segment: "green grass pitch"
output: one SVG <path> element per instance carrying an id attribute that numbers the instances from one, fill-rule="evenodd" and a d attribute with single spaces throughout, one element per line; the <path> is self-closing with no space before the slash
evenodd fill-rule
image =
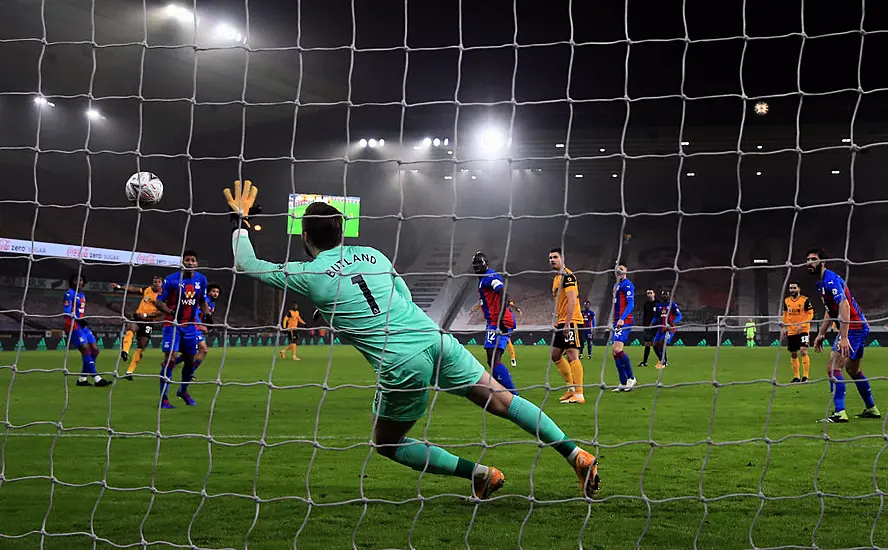
<path id="1" fill-rule="evenodd" d="M 668 370 L 635 369 L 641 387 L 625 395 L 587 386 L 585 406 L 558 405 L 561 391 L 525 390 L 522 395 L 542 406 L 568 433 L 600 456 L 603 484 L 596 503 L 581 499 L 575 476 L 557 452 L 540 448 L 526 433 L 454 396 L 438 395 L 430 415 L 411 435 L 444 444 L 462 456 L 501 468 L 507 483 L 496 499 L 477 505 L 469 500 L 466 480 L 417 473 L 369 452 L 371 390 L 348 386 L 374 384 L 372 369 L 349 347 L 302 347 L 301 362 L 273 360 L 273 348 L 237 348 L 213 349 L 191 392 L 199 405 L 160 412 L 157 406 L 159 350 L 149 349 L 134 381 L 119 380 L 112 388 L 80 388 L 57 372 L 0 373 L 0 410 L 7 427 L 0 426 L 0 534 L 0 549 L 107 548 L 164 542 L 199 548 L 303 548 L 463 548 L 578 548 L 664 548 L 732 548 L 794 546 L 828 548 L 888 546 L 888 431 L 884 420 L 858 420 L 842 425 L 818 425 L 830 405 L 824 355 L 812 354 L 812 383 L 775 387 L 772 376 L 785 384 L 791 377 L 788 355 L 777 348 L 673 348 Z M 520 387 L 546 383 L 547 351 L 544 347 L 518 347 L 519 365 L 512 373 Z M 608 350 L 597 348 L 595 360 L 585 360 L 586 384 L 617 383 Z M 63 352 L 24 352 L 19 359 L 18 369 L 54 369 L 63 366 Z M 874 348 L 866 350 L 865 371 L 872 377 L 882 376 L 888 352 Z M 888 380 L 872 381 L 877 404 L 888 410 Z M 108 349 L 97 361 L 101 372 L 116 369 L 116 353 Z M 853 385 L 847 392 L 848 413 L 861 412 L 862 403 Z M 16 361 L 15 353 L 0 353 L 0 365 Z M 642 348 L 628 348 L 633 364 L 639 361 Z M 71 356 L 68 368 L 79 370 L 79 356 Z M 109 435 L 109 428 L 142 435 Z M 50 422 L 60 422 L 66 429 L 60 436 Z M 553 367 L 552 384 L 562 384 Z"/>

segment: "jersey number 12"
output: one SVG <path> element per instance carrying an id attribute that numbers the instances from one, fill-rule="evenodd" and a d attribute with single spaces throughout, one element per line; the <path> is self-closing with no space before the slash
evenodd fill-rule
<path id="1" fill-rule="evenodd" d="M 366 282 L 362 275 L 356 275 L 351 278 L 352 284 L 358 286 L 367 302 L 373 315 L 378 315 L 381 311 Z"/>

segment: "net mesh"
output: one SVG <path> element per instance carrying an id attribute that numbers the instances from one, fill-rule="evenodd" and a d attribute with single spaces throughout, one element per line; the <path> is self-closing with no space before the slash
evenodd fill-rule
<path id="1" fill-rule="evenodd" d="M 865 109 L 878 122 L 886 82 L 872 73 L 888 24 L 874 2 L 829 7 L 736 2 L 728 16 L 695 2 L 667 3 L 648 14 L 629 1 L 613 10 L 573 2 L 533 7 L 516 2 L 486 7 L 459 1 L 436 12 L 409 2 L 380 5 L 378 15 L 361 3 L 298 3 L 287 11 L 256 6 L 80 4 L 43 0 L 19 4 L 24 22 L 4 24 L 0 45 L 37 80 L 10 73 L 0 99 L 27 116 L 3 131 L 4 168 L 28 184 L 2 190 L 2 246 L 4 269 L 2 379 L 6 381 L 0 466 L 0 539 L 6 547 L 176 547 L 188 548 L 369 547 L 715 546 L 767 548 L 886 547 L 884 455 L 888 440 L 885 422 L 855 423 L 840 431 L 812 423 L 829 407 L 828 380 L 818 373 L 804 389 L 789 387 L 785 351 L 732 349 L 721 336 L 729 318 L 771 320 L 809 240 L 827 243 L 864 306 L 878 301 L 885 247 L 870 241 L 887 201 L 876 182 L 884 133 L 863 123 Z M 233 179 L 252 178 L 268 197 L 324 190 L 369 201 L 361 220 L 371 243 L 390 255 L 431 317 L 470 345 L 484 327 L 467 309 L 475 302 L 474 280 L 465 275 L 471 253 L 483 247 L 507 277 L 507 290 L 525 311 L 514 339 L 543 347 L 519 347 L 518 387 L 601 459 L 606 488 L 594 499 L 583 499 L 541 442 L 434 391 L 428 416 L 411 434 L 481 462 L 496 461 L 511 477 L 506 490 L 490 503 L 468 500 L 465 484 L 391 465 L 374 453 L 365 409 L 378 383 L 370 370 L 323 326 L 300 329 L 302 369 L 286 364 L 278 321 L 294 297 L 260 287 L 232 268 L 219 190 Z M 107 327 L 98 371 L 114 383 L 107 396 L 85 396 L 67 380 L 80 372 L 78 352 L 63 340 L 57 357 L 42 351 L 61 320 L 57 278 L 84 271 L 135 286 L 156 271 L 143 249 L 179 256 L 188 247 L 225 250 L 208 261 L 227 288 L 208 364 L 195 386 L 201 413 L 171 417 L 157 407 L 155 361 L 139 369 L 133 388 L 121 380 L 126 363 L 115 358 L 124 317 L 100 298 L 87 315 Z M 630 395 L 612 395 L 616 381 L 609 353 L 590 348 L 583 410 L 560 410 L 556 398 L 564 388 L 544 351 L 552 336 L 551 272 L 540 267 L 551 245 L 562 247 L 599 319 L 596 343 L 608 339 L 614 262 L 626 263 L 637 290 L 668 289 L 687 315 L 676 337 L 673 359 L 669 370 L 635 369 L 639 384 Z M 161 173 L 168 196 L 151 210 L 122 204 L 124 178 L 143 168 Z M 261 242 L 270 260 L 299 258 L 281 232 Z M 295 42 L 276 42 L 262 33 L 278 20 L 295 25 Z M 356 142 L 384 137 L 389 155 L 365 155 Z M 122 242 L 129 254 L 110 261 L 89 251 Z M 189 31 L 183 42 L 154 30 L 172 21 Z M 62 263 L 42 246 L 46 241 L 69 245 Z M 448 136 L 450 148 L 422 142 L 424 134 Z M 131 91 L 100 92 L 96 86 L 120 81 Z M 877 397 L 888 389 L 882 376 L 870 377 Z M 241 13 L 243 27 L 227 23 L 225 10 Z M 179 72 L 176 81 L 159 72 L 167 63 Z M 635 329 L 629 343 L 644 344 L 644 331 Z M 62 190 L 73 180 L 87 182 L 70 193 Z M 283 85 L 266 76 L 289 72 Z M 267 235 L 281 217 L 269 214 Z M 272 117 L 289 121 L 269 130 Z"/>

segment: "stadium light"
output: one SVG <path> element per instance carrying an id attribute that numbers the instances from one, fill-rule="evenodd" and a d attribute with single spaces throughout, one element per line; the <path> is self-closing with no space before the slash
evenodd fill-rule
<path id="1" fill-rule="evenodd" d="M 832 170 L 831 173 L 833 175 L 839 175 L 840 173 L 840 171 L 838 170 Z"/>
<path id="2" fill-rule="evenodd" d="M 422 147 L 426 148 L 430 147 L 432 143 L 432 139 L 428 137 L 427 137 L 422 140 Z"/>
<path id="3" fill-rule="evenodd" d="M 753 259 L 753 264 L 758 265 L 766 265 L 769 263 L 768 259 Z"/>
<path id="4" fill-rule="evenodd" d="M 602 147 L 602 148 L 599 149 L 599 152 L 603 153 L 606 152 L 606 149 Z"/>
<path id="5" fill-rule="evenodd" d="M 843 143 L 850 143 L 851 141 L 851 139 L 849 138 L 844 138 L 840 141 Z"/>
<path id="6" fill-rule="evenodd" d="M 761 176 L 762 174 L 762 172 L 761 171 L 757 171 L 755 175 L 757 176 Z"/>
<path id="7" fill-rule="evenodd" d="M 472 180 L 476 180 L 477 178 L 477 176 L 476 175 L 472 175 L 471 178 Z"/>
<path id="8" fill-rule="evenodd" d="M 381 138 L 377 141 L 378 147 L 384 147 L 385 145 L 385 140 Z"/>
<path id="9" fill-rule="evenodd" d="M 441 144 L 441 140 L 438 138 L 434 138 L 432 142 L 432 143 L 435 147 L 439 147 Z"/>
<path id="10" fill-rule="evenodd" d="M 418 173 L 418 169 L 411 169 L 410 172 L 411 173 L 415 174 Z"/>
<path id="11" fill-rule="evenodd" d="M 368 146 L 368 140 L 361 138 L 358 143 L 359 147 L 364 148 Z"/>
<path id="12" fill-rule="evenodd" d="M 194 15 L 192 11 L 184 7 L 174 4 L 169 4 L 166 8 L 165 12 L 168 17 L 179 21 L 183 23 L 193 24 L 194 20 Z"/>
<path id="13" fill-rule="evenodd" d="M 449 145 L 449 140 L 448 138 L 444 138 L 443 140 L 443 144 L 445 147 Z"/>
<path id="14" fill-rule="evenodd" d="M 556 143 L 555 146 L 555 148 L 564 148 L 565 146 L 565 144 L 563 143 Z"/>
<path id="15" fill-rule="evenodd" d="M 696 173 L 694 172 L 688 172 L 685 174 L 689 177 L 695 177 L 696 175 Z"/>
<path id="16" fill-rule="evenodd" d="M 378 144 L 377 140 L 373 138 L 372 138 L 368 140 L 368 146 L 371 148 L 376 148 Z"/>
<path id="17" fill-rule="evenodd" d="M 574 177 L 578 179 L 580 179 L 584 177 L 584 175 L 582 174 L 575 174 Z"/>
<path id="18" fill-rule="evenodd" d="M 767 102 L 762 101 L 756 103 L 754 107 L 754 112 L 758 115 L 762 116 L 766 115 L 769 111 L 769 106 Z"/>
<path id="19" fill-rule="evenodd" d="M 759 150 L 760 150 L 764 147 L 761 145 L 757 145 L 756 149 L 757 148 Z"/>
<path id="20" fill-rule="evenodd" d="M 680 144 L 682 146 L 689 146 L 690 144 L 690 142 L 686 141 L 681 141 Z"/>
<path id="21" fill-rule="evenodd" d="M 216 31 L 216 37 L 223 40 L 231 41 L 241 43 L 245 43 L 245 36 L 239 31 L 230 25 L 224 23 L 217 26 Z"/>
<path id="22" fill-rule="evenodd" d="M 446 180 L 452 180 L 453 178 L 453 176 L 451 175 L 445 175 L 444 178 Z"/>
<path id="23" fill-rule="evenodd" d="M 485 153 L 494 154 L 502 150 L 507 144 L 506 140 L 502 132 L 492 129 L 488 129 L 481 132 L 479 139 L 480 147 Z"/>
<path id="24" fill-rule="evenodd" d="M 262 226 L 258 224 L 254 224 L 253 227 L 254 231 L 256 231 L 257 232 L 262 231 Z"/>
<path id="25" fill-rule="evenodd" d="M 617 178 L 618 176 L 618 174 L 616 173 L 612 173 L 612 178 Z"/>
<path id="26" fill-rule="evenodd" d="M 39 96 L 38 96 L 34 98 L 34 103 L 37 105 L 43 107 L 41 106 L 55 107 L 55 103 L 48 101 L 45 97 Z"/>
<path id="27" fill-rule="evenodd" d="M 452 150 L 448 150 L 447 153 L 448 155 L 452 155 L 453 153 L 453 151 Z"/>
<path id="28" fill-rule="evenodd" d="M 104 118 L 98 110 L 92 108 L 88 108 L 85 114 L 91 120 L 99 120 Z"/>

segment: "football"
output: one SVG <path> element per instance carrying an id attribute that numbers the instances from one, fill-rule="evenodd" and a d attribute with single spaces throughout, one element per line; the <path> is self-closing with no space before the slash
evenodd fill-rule
<path id="1" fill-rule="evenodd" d="M 144 171 L 133 174 L 126 183 L 125 193 L 128 201 L 144 206 L 156 204 L 162 199 L 164 189 L 162 181 L 153 173 Z"/>

